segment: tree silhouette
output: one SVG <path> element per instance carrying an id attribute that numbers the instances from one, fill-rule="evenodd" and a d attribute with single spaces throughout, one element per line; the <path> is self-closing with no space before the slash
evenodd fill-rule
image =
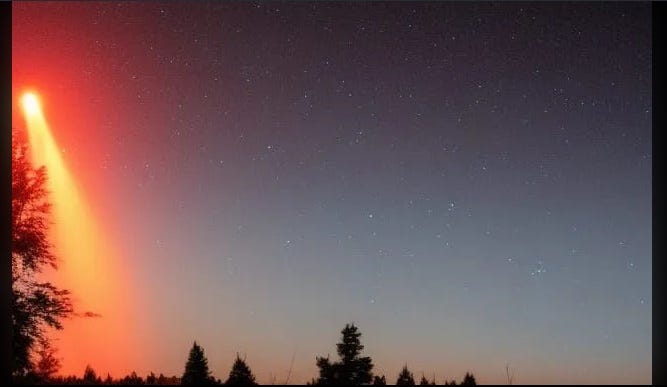
<path id="1" fill-rule="evenodd" d="M 372 380 L 372 372 L 373 365 L 370 357 L 361 357 L 360 354 L 364 347 L 360 342 L 361 333 L 358 332 L 358 328 L 353 324 L 346 324 L 345 328 L 341 332 L 342 336 L 341 341 L 337 345 L 337 351 L 340 358 L 340 362 L 330 363 L 329 358 L 317 357 L 316 362 L 320 372 L 320 376 L 318 380 L 318 384 L 337 384 L 354 385 L 369 384 Z"/>
<path id="2" fill-rule="evenodd" d="M 181 380 L 181 384 L 186 385 L 211 385 L 215 383 L 215 379 L 210 374 L 208 366 L 208 361 L 205 356 L 203 348 L 198 345 L 195 340 L 189 354 L 189 356 L 185 366 L 185 370 Z"/>
<path id="3" fill-rule="evenodd" d="M 476 385 L 476 381 L 472 373 L 469 373 L 467 371 L 462 382 L 461 381 L 461 385 L 465 385 L 468 386 L 472 385 Z"/>
<path id="4" fill-rule="evenodd" d="M 380 376 L 374 376 L 373 381 L 373 385 L 386 385 L 386 379 L 384 375 Z"/>
<path id="5" fill-rule="evenodd" d="M 233 365 L 228 378 L 225 384 L 228 385 L 257 385 L 255 378 L 245 360 L 240 358 L 237 352 L 236 360 Z"/>
<path id="6" fill-rule="evenodd" d="M 134 370 L 130 375 L 128 375 L 121 379 L 118 383 L 120 385 L 141 385 L 145 384 L 143 379 L 139 376 L 138 376 Z"/>
<path id="7" fill-rule="evenodd" d="M 146 378 L 146 384 L 149 385 L 153 385 L 157 384 L 157 378 L 153 372 L 151 372 Z"/>
<path id="8" fill-rule="evenodd" d="M 12 134 L 12 213 L 11 217 L 12 243 L 11 247 L 12 263 L 12 322 L 13 338 L 12 342 L 13 358 L 13 376 L 21 377 L 34 368 L 31 356 L 37 343 L 46 341 L 45 331 L 46 327 L 62 329 L 61 321 L 72 314 L 73 310 L 68 290 L 60 289 L 48 282 L 36 281 L 35 276 L 46 266 L 56 267 L 56 260 L 47 237 L 50 209 L 46 187 L 47 176 L 45 167 L 34 168 L 28 158 L 28 148 L 24 132 L 14 130 Z"/>
<path id="9" fill-rule="evenodd" d="M 48 341 L 44 340 L 40 343 L 41 347 L 36 351 L 38 359 L 35 365 L 35 369 L 34 371 L 38 378 L 43 381 L 48 381 L 57 373 L 61 366 L 60 359 L 56 357 L 56 351 Z"/>
<path id="10" fill-rule="evenodd" d="M 146 384 L 156 384 L 157 382 L 157 378 L 153 372 L 151 370 L 151 373 L 147 375 L 146 376 Z"/>
<path id="11" fill-rule="evenodd" d="M 414 386 L 415 384 L 414 378 L 412 373 L 408 370 L 407 365 L 404 365 L 404 366 L 399 374 L 398 379 L 397 377 L 396 385 L 399 385 Z"/>
<path id="12" fill-rule="evenodd" d="M 338 384 L 338 376 L 336 370 L 338 366 L 333 364 L 332 365 L 328 358 L 318 357 L 316 359 L 316 364 L 319 369 L 319 379 L 313 384 L 325 385 L 329 385 Z"/>
<path id="13" fill-rule="evenodd" d="M 175 376 L 169 377 L 164 376 L 161 372 L 157 380 L 156 384 L 161 385 L 178 385 L 182 383 L 181 379 Z"/>
<path id="14" fill-rule="evenodd" d="M 436 385 L 435 378 L 430 381 L 428 379 L 427 380 L 423 374 L 422 377 L 420 381 L 419 385 Z"/>
<path id="15" fill-rule="evenodd" d="M 82 379 L 83 384 L 101 384 L 102 380 L 101 379 L 90 365 L 87 365 L 84 372 L 83 377 L 83 381 Z"/>

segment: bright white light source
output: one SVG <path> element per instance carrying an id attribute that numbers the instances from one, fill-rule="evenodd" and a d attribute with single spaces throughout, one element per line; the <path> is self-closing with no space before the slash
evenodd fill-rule
<path id="1" fill-rule="evenodd" d="M 29 93 L 24 94 L 22 98 L 22 104 L 25 111 L 28 115 L 34 115 L 40 113 L 40 104 L 38 99 L 36 95 L 31 92 L 27 92 Z"/>

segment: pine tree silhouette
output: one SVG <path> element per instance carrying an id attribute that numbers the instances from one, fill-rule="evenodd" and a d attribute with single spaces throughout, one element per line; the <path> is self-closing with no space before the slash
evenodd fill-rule
<path id="1" fill-rule="evenodd" d="M 466 372 L 466 374 L 461 384 L 462 385 L 470 386 L 471 385 L 476 385 L 476 381 L 472 373 L 470 373 Z"/>
<path id="2" fill-rule="evenodd" d="M 215 380 L 211 376 L 208 366 L 208 362 L 204 354 L 204 350 L 195 341 L 190 351 L 189 355 L 181 381 L 181 385 L 209 385 L 214 384 Z"/>
<path id="3" fill-rule="evenodd" d="M 413 374 L 408 370 L 407 365 L 405 365 L 400 372 L 395 385 L 414 386 L 415 384 Z"/>
<path id="4" fill-rule="evenodd" d="M 152 372 L 146 377 L 146 384 L 149 385 L 154 385 L 157 383 L 157 379 L 156 375 Z"/>
<path id="5" fill-rule="evenodd" d="M 373 383 L 373 385 L 386 385 L 386 379 L 384 375 L 380 376 L 374 376 Z"/>
<path id="6" fill-rule="evenodd" d="M 118 383 L 120 385 L 141 385 L 145 384 L 143 379 L 139 376 L 138 376 L 134 370 L 130 375 L 128 375 L 121 379 Z"/>
<path id="7" fill-rule="evenodd" d="M 422 377 L 418 384 L 421 386 L 435 386 L 435 379 L 429 382 L 429 381 L 422 373 Z"/>
<path id="8" fill-rule="evenodd" d="M 358 328 L 353 324 L 346 324 L 345 328 L 341 331 L 342 337 L 341 342 L 337 344 L 337 351 L 340 358 L 340 362 L 331 363 L 328 358 L 316 357 L 316 363 L 320 371 L 320 376 L 318 380 L 318 384 L 350 384 L 354 385 L 369 384 L 373 378 L 372 372 L 373 365 L 370 357 L 361 357 L 360 354 L 364 347 L 360 342 L 361 333 L 358 332 Z"/>
<path id="9" fill-rule="evenodd" d="M 233 365 L 228 378 L 224 385 L 256 385 L 255 378 L 245 360 L 240 358 L 237 352 L 237 357 Z"/>
<path id="10" fill-rule="evenodd" d="M 328 357 L 316 357 L 316 364 L 319 369 L 319 377 L 314 384 L 321 385 L 331 385 L 335 384 L 338 379 L 338 376 L 334 369 L 338 368 L 331 363 Z"/>
<path id="11" fill-rule="evenodd" d="M 97 376 L 97 375 L 93 368 L 89 365 L 87 365 L 84 372 L 83 379 L 83 384 L 101 384 L 101 378 Z"/>

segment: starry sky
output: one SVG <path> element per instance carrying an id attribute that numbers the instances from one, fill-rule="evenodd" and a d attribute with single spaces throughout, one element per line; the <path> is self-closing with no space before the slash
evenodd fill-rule
<path id="1" fill-rule="evenodd" d="M 96 2 L 14 2 L 13 7 L 13 84 L 15 100 L 26 87 L 37 89 L 64 159 L 87 197 L 127 276 L 117 285 L 132 292 L 126 301 L 138 311 L 128 329 L 134 331 L 132 364 L 107 364 L 88 353 L 92 367 L 119 376 L 131 370 L 181 375 L 193 339 L 202 344 L 215 377 L 225 379 L 237 352 L 245 354 L 260 383 L 283 382 L 294 359 L 289 383 L 304 383 L 317 375 L 314 356 L 332 354 L 344 323 L 356 322 L 376 371 L 393 382 L 405 362 L 415 375 L 460 380 L 469 369 L 481 383 L 506 383 L 506 364 L 514 370 L 516 383 L 651 383 L 651 113 L 651 5 L 647 3 L 467 3 Z M 86 364 L 69 360 L 62 351 L 64 373 L 81 374 Z M 13 125 L 22 125 L 17 105 Z"/>

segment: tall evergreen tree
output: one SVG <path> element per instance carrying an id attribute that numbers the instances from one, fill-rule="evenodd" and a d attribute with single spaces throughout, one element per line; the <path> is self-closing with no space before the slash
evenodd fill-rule
<path id="1" fill-rule="evenodd" d="M 339 362 L 331 363 L 328 358 L 317 357 L 316 362 L 320 372 L 320 376 L 318 380 L 318 384 L 350 384 L 354 385 L 369 384 L 373 377 L 372 372 L 373 365 L 370 357 L 362 357 L 360 354 L 364 347 L 360 342 L 360 338 L 361 334 L 358 329 L 354 324 L 346 324 L 345 328 L 341 332 L 342 336 L 341 341 L 337 345 L 337 350 L 340 360 Z"/>
<path id="2" fill-rule="evenodd" d="M 208 366 L 208 361 L 205 356 L 203 348 L 196 343 L 195 341 L 189 353 L 189 356 L 186 364 L 184 373 L 181 379 L 181 385 L 209 385 L 214 384 L 215 379 L 210 374 Z"/>
<path id="3" fill-rule="evenodd" d="M 476 385 L 476 381 L 472 373 L 466 372 L 466 374 L 461 384 L 462 385 L 470 386 L 471 385 Z"/>
<path id="4" fill-rule="evenodd" d="M 408 370 L 407 365 L 404 365 L 404 366 L 399 374 L 398 379 L 397 377 L 396 385 L 413 386 L 415 385 L 414 377 L 412 373 Z"/>
<path id="5" fill-rule="evenodd" d="M 252 373 L 249 367 L 246 363 L 245 360 L 240 358 L 237 353 L 237 357 L 233 365 L 228 378 L 224 385 L 256 385 L 255 377 Z"/>
<path id="6" fill-rule="evenodd" d="M 47 237 L 50 211 L 50 205 L 46 188 L 47 176 L 45 167 L 34 168 L 28 156 L 28 145 L 23 131 L 12 130 L 12 168 L 11 225 L 12 243 L 11 247 L 12 265 L 12 325 L 13 377 L 22 377 L 35 368 L 31 357 L 37 348 L 36 344 L 47 341 L 45 333 L 46 327 L 62 329 L 62 320 L 74 313 L 68 290 L 59 289 L 49 282 L 41 282 L 36 277 L 47 265 L 56 268 L 56 259 L 51 250 L 51 245 Z"/>

